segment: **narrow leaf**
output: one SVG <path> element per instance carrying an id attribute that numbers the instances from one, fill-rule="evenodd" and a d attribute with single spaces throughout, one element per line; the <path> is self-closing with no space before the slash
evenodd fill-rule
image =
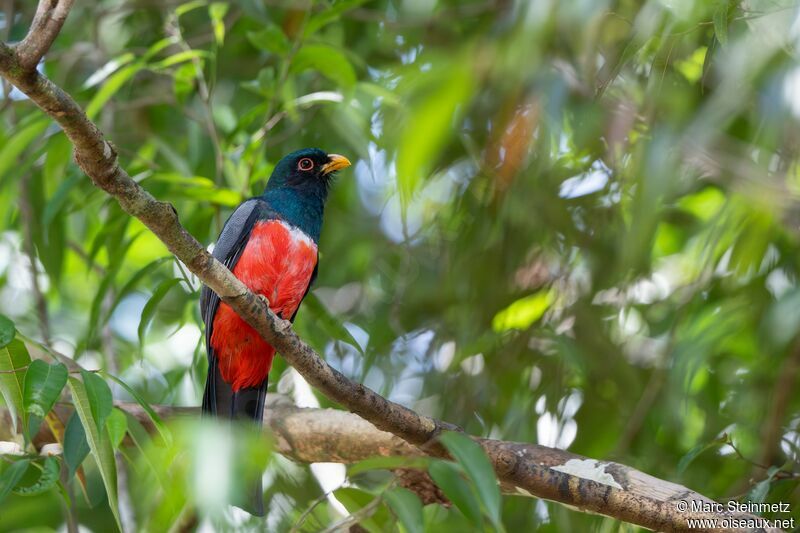
<path id="1" fill-rule="evenodd" d="M 304 300 L 301 312 L 312 314 L 315 324 L 321 327 L 326 334 L 334 339 L 342 341 L 354 347 L 364 356 L 363 349 L 349 331 L 335 316 L 331 314 L 318 298 L 310 291 Z"/>
<path id="2" fill-rule="evenodd" d="M 17 417 L 22 415 L 24 411 L 23 398 L 25 367 L 30 364 L 31 360 L 26 347 L 22 341 L 14 340 L 0 349 L 0 391 L 9 410 L 11 415 L 14 432 L 17 433 Z"/>
<path id="3" fill-rule="evenodd" d="M 384 495 L 390 507 L 408 533 L 421 533 L 424 531 L 423 524 L 423 510 L 422 505 L 418 497 L 412 492 L 404 488 L 399 487 L 386 492 Z"/>
<path id="4" fill-rule="evenodd" d="M 441 438 L 442 442 L 456 461 L 458 462 L 475 485 L 479 495 L 490 519 L 496 527 L 500 527 L 500 493 L 493 468 L 482 448 L 470 438 L 462 434 L 454 432 L 446 432 Z"/>
<path id="5" fill-rule="evenodd" d="M 425 457 L 382 456 L 376 456 L 358 462 L 349 467 L 347 471 L 349 477 L 355 476 L 364 472 L 375 470 L 390 470 L 398 468 L 426 468 L 431 460 Z"/>
<path id="6" fill-rule="evenodd" d="M 104 106 L 121 88 L 130 79 L 143 67 L 137 63 L 123 68 L 110 77 L 96 93 L 86 108 L 86 114 L 90 119 L 94 119 L 99 112 Z"/>
<path id="7" fill-rule="evenodd" d="M 107 428 L 111 440 L 112 446 L 115 450 L 120 446 L 127 432 L 128 425 L 126 416 L 120 409 L 114 408 L 107 419 Z"/>
<path id="8" fill-rule="evenodd" d="M 23 477 L 31 461 L 27 459 L 22 459 L 10 465 L 0 476 L 0 503 L 2 503 L 12 490 Z"/>
<path id="9" fill-rule="evenodd" d="M 477 526 L 482 524 L 479 502 L 474 493 L 463 477 L 463 470 L 453 463 L 445 461 L 435 461 L 431 463 L 428 471 L 434 481 L 451 501 L 471 522 Z"/>
<path id="10" fill-rule="evenodd" d="M 106 315 L 102 323 L 106 323 L 110 318 L 116 308 L 122 300 L 136 288 L 141 280 L 163 263 L 171 261 L 173 258 L 170 256 L 156 259 L 143 267 L 138 271 L 127 281 L 123 287 L 116 292 L 115 298 Z"/>
<path id="11" fill-rule="evenodd" d="M 224 18 L 228 10 L 229 6 L 227 3 L 221 2 L 214 2 L 209 7 L 209 15 L 212 21 L 212 24 L 217 45 L 222 45 L 225 37 L 225 29 Z"/>
<path id="12" fill-rule="evenodd" d="M 729 2 L 728 0 L 721 0 L 718 5 L 713 15 L 713 22 L 715 35 L 720 45 L 725 46 L 728 41 L 728 24 Z"/>
<path id="13" fill-rule="evenodd" d="M 77 413 L 73 412 L 67 423 L 64 439 L 64 459 L 68 468 L 68 477 L 71 478 L 80 466 L 90 451 L 85 432 Z"/>
<path id="14" fill-rule="evenodd" d="M 166 443 L 170 444 L 172 440 L 171 434 L 164 424 L 161 418 L 143 398 L 132 388 L 119 378 L 109 373 L 102 373 L 108 378 L 120 385 L 124 390 L 130 394 L 139 405 L 143 408 Z"/>
<path id="15" fill-rule="evenodd" d="M 138 330 L 138 335 L 140 347 L 144 347 L 144 342 L 146 330 L 154 315 L 160 303 L 169 291 L 169 290 L 182 281 L 180 278 L 173 278 L 161 282 L 157 287 L 143 309 Z"/>
<path id="16" fill-rule="evenodd" d="M 93 373 L 81 369 L 81 373 L 86 390 L 93 419 L 99 432 L 102 432 L 107 418 L 111 412 L 113 407 L 113 399 L 111 390 L 105 381 L 99 376 Z"/>
<path id="17" fill-rule="evenodd" d="M 18 158 L 33 142 L 37 137 L 43 133 L 49 124 L 49 120 L 45 119 L 38 119 L 15 132 L 0 148 L 0 180 L 9 170 L 17 167 L 19 163 Z"/>
<path id="18" fill-rule="evenodd" d="M 98 431 L 93 419 L 90 403 L 84 383 L 75 377 L 69 377 L 68 384 L 72 395 L 75 408 L 84 429 L 91 453 L 97 464 L 107 494 L 109 505 L 119 530 L 122 531 L 118 507 L 116 469 L 114 454 L 107 431 Z"/>
<path id="19" fill-rule="evenodd" d="M 4 348 L 14 339 L 15 333 L 15 326 L 13 322 L 8 318 L 0 313 L 0 348 Z"/>

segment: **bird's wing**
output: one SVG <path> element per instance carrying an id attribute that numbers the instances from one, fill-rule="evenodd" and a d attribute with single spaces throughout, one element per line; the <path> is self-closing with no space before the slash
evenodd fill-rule
<path id="1" fill-rule="evenodd" d="M 246 245 L 255 222 L 269 210 L 263 200 L 257 199 L 251 199 L 241 204 L 233 213 L 226 222 L 215 246 L 212 255 L 226 266 L 229 270 L 233 270 Z M 214 371 L 216 364 L 216 357 L 211 346 L 214 319 L 220 302 L 219 296 L 204 284 L 201 292 L 200 305 L 201 316 L 205 326 L 205 336 L 207 353 L 209 364 L 209 370 L 203 401 L 203 412 L 215 412 L 217 407 L 215 403 L 218 372 Z"/>

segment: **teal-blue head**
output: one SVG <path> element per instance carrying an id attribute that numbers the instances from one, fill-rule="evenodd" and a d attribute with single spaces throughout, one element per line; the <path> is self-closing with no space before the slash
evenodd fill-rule
<path id="1" fill-rule="evenodd" d="M 346 157 L 336 154 L 329 154 L 317 148 L 309 148 L 293 152 L 282 158 L 275 167 L 262 196 L 269 206 L 287 222 L 300 229 L 310 236 L 314 241 L 318 242 L 321 230 L 324 207 L 333 176 L 338 170 L 348 167 L 351 163 Z"/>

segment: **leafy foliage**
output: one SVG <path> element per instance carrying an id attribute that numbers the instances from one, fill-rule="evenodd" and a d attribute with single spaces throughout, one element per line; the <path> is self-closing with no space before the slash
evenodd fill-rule
<path id="1" fill-rule="evenodd" d="M 800 446 L 800 395 L 796 386 L 800 346 L 798 209 L 800 92 L 796 1 L 778 0 L 558 2 L 349 0 L 136 2 L 77 2 L 42 69 L 82 103 L 117 147 L 124 167 L 153 195 L 174 205 L 185 227 L 202 242 L 212 244 L 233 205 L 260 192 L 281 155 L 306 145 L 348 155 L 355 164 L 334 183 L 323 229 L 319 280 L 295 325 L 302 337 L 347 375 L 404 404 L 462 426 L 469 434 L 563 447 L 586 456 L 616 460 L 722 500 L 787 501 L 799 509 L 797 469 Z M 25 455 L 0 457 L 0 530 L 62 526 L 65 494 L 71 494 L 80 522 L 97 531 L 116 528 L 125 514 L 143 529 L 169 530 L 190 504 L 236 495 L 201 492 L 211 470 L 195 426 L 166 426 L 149 404 L 198 405 L 206 368 L 197 301 L 200 286 L 157 240 L 77 171 L 64 136 L 22 96 L 5 88 L 0 93 L 0 340 L 0 393 L 15 426 L 0 429 L 0 439 L 23 443 Z M 616 523 L 529 498 L 502 497 L 479 447 L 455 435 L 444 438 L 454 460 L 411 463 L 427 471 L 454 505 L 425 505 L 393 482 L 394 460 L 365 462 L 349 471 L 350 484 L 325 497 L 312 469 L 254 451 L 253 471 L 266 470 L 267 529 L 317 531 L 345 521 L 344 509 L 368 531 L 462 531 L 477 528 L 554 531 L 618 529 Z M 57 460 L 35 456 L 28 441 L 43 422 L 60 435 L 69 487 L 50 482 Z M 0 27 L 13 41 L 23 38 L 35 3 L 14 1 L 15 17 L 0 13 Z M 140 402 L 159 432 L 152 438 L 137 420 L 113 408 L 112 399 Z M 129 467 L 130 485 L 132 513 L 119 513 L 116 471 L 121 464 Z M 280 358 L 271 372 L 271 389 L 302 396 Z M 200 506 L 219 529 L 264 525 L 236 522 L 218 506 Z M 70 373 L 53 351 L 64 353 L 94 373 Z M 58 420 L 58 400 L 74 403 L 78 413 L 70 420 Z M 212 431 L 207 442 L 228 443 Z"/>

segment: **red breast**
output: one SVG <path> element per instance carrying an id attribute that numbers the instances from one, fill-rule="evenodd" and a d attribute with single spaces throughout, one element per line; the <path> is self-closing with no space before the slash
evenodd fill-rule
<path id="1" fill-rule="evenodd" d="M 283 318 L 288 319 L 294 315 L 305 293 L 317 262 L 317 246 L 311 239 L 299 230 L 277 220 L 256 222 L 247 244 L 232 273 L 254 292 L 263 295 L 269 300 L 271 309 Z M 276 350 L 260 338 L 256 331 L 237 315 L 227 304 L 221 303 L 215 316 L 211 344 L 217 356 L 222 377 L 236 391 L 244 387 L 252 387 L 261 384 L 267 376 Z"/>

